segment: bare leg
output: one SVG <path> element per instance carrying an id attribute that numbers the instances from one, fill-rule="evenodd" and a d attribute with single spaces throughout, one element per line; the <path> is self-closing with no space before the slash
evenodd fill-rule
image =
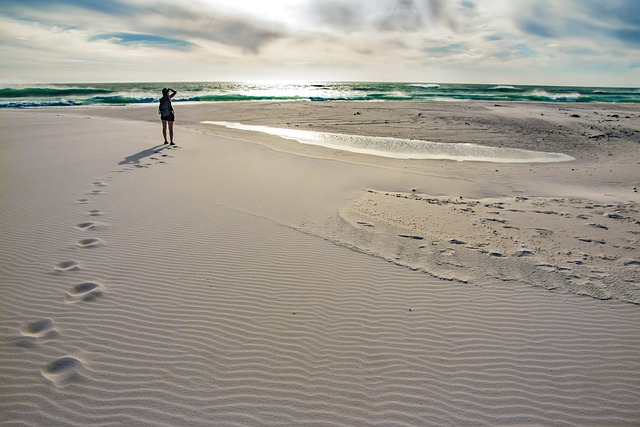
<path id="1" fill-rule="evenodd" d="M 173 134 L 174 136 L 173 127 L 173 121 L 169 121 L 169 126 L 170 142 L 173 143 Z M 166 137 L 165 135 L 165 139 L 166 141 Z"/>
<path id="2" fill-rule="evenodd" d="M 167 128 L 167 122 L 166 120 L 162 120 L 163 133 L 164 141 L 165 144 L 168 143 L 167 138 L 166 132 Z"/>

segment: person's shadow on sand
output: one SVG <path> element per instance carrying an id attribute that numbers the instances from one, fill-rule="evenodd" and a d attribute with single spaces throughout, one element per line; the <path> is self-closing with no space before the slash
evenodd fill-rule
<path id="1" fill-rule="evenodd" d="M 140 164 L 140 161 L 145 158 L 159 153 L 167 147 L 166 145 L 162 144 L 139 152 L 131 155 L 127 157 L 119 163 L 120 165 L 133 164 Z"/>

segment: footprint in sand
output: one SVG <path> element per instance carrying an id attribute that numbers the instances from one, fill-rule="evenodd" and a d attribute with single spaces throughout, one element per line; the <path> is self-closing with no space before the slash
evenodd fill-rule
<path id="1" fill-rule="evenodd" d="M 103 245 L 104 243 L 103 241 L 97 238 L 88 238 L 86 239 L 82 239 L 78 241 L 76 245 L 80 248 L 87 249 L 95 248 Z"/>
<path id="2" fill-rule="evenodd" d="M 97 223 L 93 222 L 84 222 L 77 225 L 75 227 L 81 230 L 94 230 L 98 227 Z"/>
<path id="3" fill-rule="evenodd" d="M 101 216 L 103 214 L 102 211 L 101 211 L 97 209 L 95 209 L 88 211 L 88 213 L 91 216 Z"/>
<path id="4" fill-rule="evenodd" d="M 80 270 L 80 268 L 79 264 L 75 261 L 61 261 L 54 266 L 54 269 L 59 272 L 63 272 L 76 271 Z"/>
<path id="5" fill-rule="evenodd" d="M 92 183 L 92 184 L 98 187 L 107 187 L 109 184 L 106 183 L 101 181 L 96 181 Z"/>
<path id="6" fill-rule="evenodd" d="M 43 376 L 57 385 L 61 385 L 69 382 L 76 381 L 81 379 L 81 373 L 84 367 L 82 362 L 77 358 L 69 356 L 64 356 L 51 362 L 42 368 L 41 372 Z"/>
<path id="7" fill-rule="evenodd" d="M 67 303 L 90 302 L 94 301 L 103 296 L 105 290 L 104 286 L 94 282 L 83 282 L 72 287 L 66 294 L 65 300 Z"/>
<path id="8" fill-rule="evenodd" d="M 89 199 L 83 198 L 82 199 L 78 199 L 76 202 L 79 204 L 87 204 L 91 201 Z"/>
<path id="9" fill-rule="evenodd" d="M 54 325 L 52 320 L 48 319 L 42 319 L 30 323 L 24 326 L 21 331 L 22 335 L 27 336 L 36 337 L 40 337 L 45 335 L 50 331 L 54 330 Z"/>
<path id="10" fill-rule="evenodd" d="M 27 324 L 21 330 L 21 336 L 32 339 L 38 341 L 47 341 L 55 338 L 59 336 L 58 332 L 55 328 L 53 321 L 49 319 L 40 319 Z"/>

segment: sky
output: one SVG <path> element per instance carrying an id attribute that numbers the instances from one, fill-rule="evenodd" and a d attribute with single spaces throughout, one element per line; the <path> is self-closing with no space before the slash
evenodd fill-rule
<path id="1" fill-rule="evenodd" d="M 212 81 L 386 81 L 454 83 L 493 83 L 640 87 L 640 0 L 168 0 L 2 0 L 0 7 L 0 84 L 72 82 Z"/>

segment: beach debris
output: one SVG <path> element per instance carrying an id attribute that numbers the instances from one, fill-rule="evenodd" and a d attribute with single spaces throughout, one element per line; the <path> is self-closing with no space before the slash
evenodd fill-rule
<path id="1" fill-rule="evenodd" d="M 513 254 L 514 257 L 521 257 L 532 256 L 536 254 L 531 250 L 525 249 L 522 249 L 515 251 Z"/>
<path id="2" fill-rule="evenodd" d="M 588 225 L 590 225 L 590 226 L 601 229 L 608 230 L 608 227 L 605 226 L 600 224 L 592 223 Z"/>
<path id="3" fill-rule="evenodd" d="M 588 243 L 595 243 L 602 244 L 606 244 L 606 242 L 604 240 L 600 239 L 595 239 L 584 237 L 578 237 L 577 239 L 580 241 Z"/>
<path id="4" fill-rule="evenodd" d="M 604 215 L 602 215 L 611 219 L 623 219 L 623 216 L 619 214 L 615 213 L 609 213 Z"/>
<path id="5" fill-rule="evenodd" d="M 400 234 L 399 237 L 416 240 L 423 240 L 424 238 L 425 237 L 414 235 Z"/>
<path id="6" fill-rule="evenodd" d="M 365 227 L 374 227 L 374 225 L 364 221 L 357 221 L 357 224 L 360 225 L 364 226 Z"/>

